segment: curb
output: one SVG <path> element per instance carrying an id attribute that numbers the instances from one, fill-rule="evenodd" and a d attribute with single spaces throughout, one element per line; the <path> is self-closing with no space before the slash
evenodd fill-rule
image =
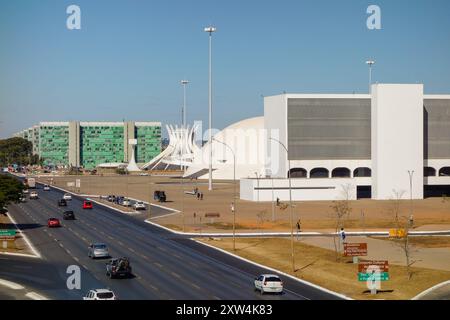
<path id="1" fill-rule="evenodd" d="M 422 292 L 416 296 L 411 299 L 412 300 L 419 300 L 424 296 L 425 296 L 431 292 L 442 287 L 450 284 L 450 280 L 449 280 L 436 285 Z"/>
<path id="2" fill-rule="evenodd" d="M 41 259 L 42 257 L 38 250 L 33 246 L 31 242 L 28 238 L 26 234 L 18 227 L 17 223 L 13 217 L 7 211 L 7 215 L 16 228 L 16 229 L 20 231 L 20 233 L 27 245 L 31 250 L 33 253 L 33 255 L 28 254 L 12 253 L 5 253 L 1 252 L 4 254 L 19 256 L 31 257 L 32 258 L 37 258 Z"/>
<path id="3" fill-rule="evenodd" d="M 215 247 L 209 244 L 204 243 L 196 240 L 192 240 L 195 242 L 216 250 L 228 255 L 233 256 L 233 257 L 254 265 L 280 274 L 293 280 L 312 287 L 319 290 L 343 299 L 346 300 L 353 300 L 352 298 L 325 288 L 307 281 L 303 280 L 291 275 L 276 269 L 266 266 L 244 258 L 229 252 L 223 249 Z"/>

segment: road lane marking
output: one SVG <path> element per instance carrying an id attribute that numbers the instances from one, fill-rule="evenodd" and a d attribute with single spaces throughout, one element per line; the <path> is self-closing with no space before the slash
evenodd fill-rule
<path id="1" fill-rule="evenodd" d="M 5 286 L 13 290 L 21 290 L 25 288 L 22 285 L 9 281 L 1 279 L 0 280 L 0 285 Z"/>
<path id="2" fill-rule="evenodd" d="M 163 268 L 163 267 L 160 263 L 156 262 L 154 262 L 154 266 L 155 265 L 159 268 Z"/>
<path id="3" fill-rule="evenodd" d="M 171 272 L 172 275 L 177 278 L 181 279 L 181 276 L 178 274 L 174 272 Z"/>
<path id="4" fill-rule="evenodd" d="M 192 286 L 198 290 L 201 290 L 201 288 L 197 285 L 193 283 L 191 283 L 191 287 Z"/>
<path id="5" fill-rule="evenodd" d="M 48 298 L 44 296 L 34 292 L 30 292 L 25 295 L 25 296 L 33 300 L 48 300 Z"/>

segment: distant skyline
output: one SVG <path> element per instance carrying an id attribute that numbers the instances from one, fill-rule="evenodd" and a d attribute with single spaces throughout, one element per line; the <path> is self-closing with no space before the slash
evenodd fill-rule
<path id="1" fill-rule="evenodd" d="M 323 0 L 238 1 L 118 0 L 42 0 L 38 1 L 16 0 L 0 0 L 0 139 L 43 121 L 120 121 L 124 120 L 151 121 L 174 124 L 180 123 L 183 97 L 182 79 L 190 80 L 187 86 L 187 123 L 200 119 L 207 128 L 208 108 L 208 35 L 202 29 L 211 24 L 218 28 L 213 37 L 214 127 L 220 129 L 245 118 L 263 115 L 263 96 L 283 93 L 368 93 L 368 67 L 364 62 L 370 58 L 376 61 L 373 70 L 373 82 L 392 83 L 424 83 L 426 94 L 450 94 L 450 0 L 345 1 Z M 68 30 L 66 26 L 66 8 L 73 3 L 81 8 L 81 30 Z M 369 30 L 366 25 L 368 6 L 373 4 L 381 8 L 382 30 Z"/>

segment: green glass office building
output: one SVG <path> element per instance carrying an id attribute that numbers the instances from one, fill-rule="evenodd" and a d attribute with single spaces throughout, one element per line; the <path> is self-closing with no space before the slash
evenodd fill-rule
<path id="1" fill-rule="evenodd" d="M 86 169 L 92 169 L 102 163 L 125 163 L 130 160 L 133 146 L 128 141 L 136 139 L 135 155 L 137 164 L 143 164 L 151 160 L 161 152 L 161 122 L 129 122 L 43 122 L 38 125 L 20 132 L 15 135 L 33 142 L 33 152 L 42 158 L 45 165 L 82 167 Z"/>

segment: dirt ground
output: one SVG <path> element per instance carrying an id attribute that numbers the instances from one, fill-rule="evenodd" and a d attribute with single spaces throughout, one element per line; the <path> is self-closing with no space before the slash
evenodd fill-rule
<path id="1" fill-rule="evenodd" d="M 153 191 L 162 190 L 166 192 L 168 202 L 161 205 L 184 212 L 186 226 L 185 231 L 218 231 L 231 230 L 233 218 L 230 207 L 233 200 L 233 181 L 215 181 L 213 191 L 208 191 L 207 181 L 179 179 L 175 177 L 161 176 L 116 176 L 68 176 L 49 178 L 42 178 L 41 181 L 54 184 L 72 191 L 78 191 L 84 194 L 105 195 L 111 194 L 128 196 L 153 203 Z M 283 210 L 270 202 L 251 202 L 238 199 L 236 205 L 236 228 L 240 231 L 266 230 L 275 231 L 290 231 L 290 220 L 289 209 Z M 349 202 L 352 210 L 345 222 L 345 229 L 350 230 L 364 230 L 385 229 L 393 227 L 393 215 L 394 201 L 357 200 Z M 315 201 L 313 202 L 295 202 L 294 207 L 294 225 L 300 219 L 302 231 L 330 230 L 334 228 L 335 221 L 331 207 L 332 201 Z M 450 201 L 443 198 L 431 198 L 429 199 L 413 201 L 413 214 L 415 227 L 450 225 Z M 163 225 L 180 229 L 182 224 L 182 213 L 164 218 L 160 218 L 156 221 Z M 410 216 L 410 201 L 401 201 L 400 208 L 400 215 L 405 218 Z M 203 200 L 199 200 L 194 196 L 183 193 L 193 190 L 198 187 L 199 192 L 204 194 Z M 75 178 L 81 180 L 81 188 L 67 187 L 67 182 L 75 182 Z M 220 218 L 205 218 L 206 213 L 220 213 Z M 239 183 L 235 188 L 239 199 Z"/>
<path id="2" fill-rule="evenodd" d="M 370 295 L 365 282 L 359 282 L 357 277 L 358 271 L 357 265 L 352 263 L 350 258 L 341 258 L 340 262 L 336 261 L 335 252 L 299 242 L 295 242 L 295 259 L 296 273 L 292 272 L 290 244 L 289 239 L 237 239 L 235 254 L 258 263 L 269 266 L 334 291 L 356 299 L 375 299 L 398 300 L 410 299 L 432 286 L 450 279 L 450 272 L 423 268 L 412 268 L 413 275 L 411 280 L 408 280 L 406 268 L 398 265 L 389 265 L 390 281 L 382 282 L 380 292 L 376 295 Z M 221 240 L 205 240 L 209 244 L 233 252 L 231 238 Z"/>

